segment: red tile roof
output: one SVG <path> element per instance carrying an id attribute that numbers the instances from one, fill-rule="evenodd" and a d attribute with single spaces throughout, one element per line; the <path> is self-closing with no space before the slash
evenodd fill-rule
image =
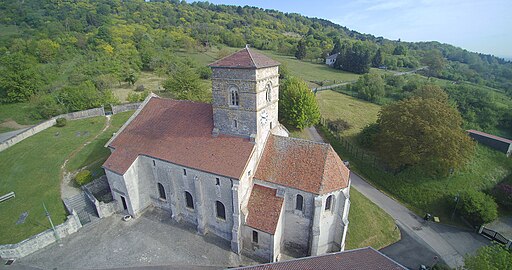
<path id="1" fill-rule="evenodd" d="M 329 144 L 319 143 L 307 140 L 278 136 L 274 135 L 270 135 L 268 139 L 254 178 L 270 182 L 316 194 L 323 194 L 348 187 L 349 181 L 349 170 Z"/>
<path id="2" fill-rule="evenodd" d="M 183 166 L 238 179 L 242 173 L 255 145 L 245 138 L 223 135 L 212 137 L 212 131 L 213 127 L 212 106 L 209 104 L 152 97 L 140 112 L 117 136 L 110 144 L 115 150 L 103 165 L 107 169 L 123 175 L 139 155 L 144 155 L 159 159 Z"/>
<path id="3" fill-rule="evenodd" d="M 370 247 L 352 250 L 351 250 L 323 255 L 296 259 L 247 267 L 238 268 L 236 269 L 257 270 L 287 270 L 291 269 L 298 270 L 378 270 L 405 270 L 408 269 L 378 251 Z"/>
<path id="4" fill-rule="evenodd" d="M 495 140 L 497 140 L 505 143 L 512 144 L 512 140 L 507 139 L 502 137 L 499 137 L 494 135 L 479 131 L 475 130 L 467 130 L 468 133 L 471 133 L 486 137 L 491 138 Z"/>
<path id="5" fill-rule="evenodd" d="M 276 196 L 277 190 L 254 184 L 248 203 L 248 215 L 246 224 L 251 227 L 271 234 L 275 234 L 275 232 L 281 211 L 283 202 L 284 199 Z"/>
<path id="6" fill-rule="evenodd" d="M 238 68 L 249 69 L 271 67 L 280 65 L 280 63 L 262 54 L 255 52 L 247 47 L 243 49 L 219 60 L 209 65 L 211 67 L 234 68 Z"/>

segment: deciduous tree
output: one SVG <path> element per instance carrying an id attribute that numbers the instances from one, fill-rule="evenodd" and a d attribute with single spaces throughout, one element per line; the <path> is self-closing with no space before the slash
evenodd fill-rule
<path id="1" fill-rule="evenodd" d="M 165 81 L 164 80 L 163 86 L 165 90 L 171 92 L 175 98 L 185 100 L 204 101 L 207 99 L 207 95 L 206 90 L 204 86 L 201 82 L 199 75 L 195 71 L 189 67 L 182 64 L 176 71 L 172 73 L 170 77 Z"/>
<path id="2" fill-rule="evenodd" d="M 378 121 L 380 128 L 377 150 L 379 154 L 388 164 L 391 168 L 399 170 L 411 166 L 420 167 L 430 174 L 435 175 L 439 174 L 444 175 L 449 173 L 451 169 L 457 169 L 466 164 L 474 152 L 474 143 L 461 127 L 462 119 L 459 112 L 449 104 L 447 100 L 441 100 L 437 98 L 425 97 L 419 95 L 386 106 L 381 110 Z"/>
<path id="3" fill-rule="evenodd" d="M 301 129 L 317 124 L 320 118 L 320 113 L 317 101 L 313 93 L 305 82 L 298 78 L 290 76 L 282 83 L 279 95 L 279 115 L 282 121 L 295 128 Z"/>
<path id="4" fill-rule="evenodd" d="M 481 247 L 474 256 L 467 256 L 464 260 L 464 269 L 471 270 L 512 270 L 512 253 L 501 245 L 497 244 L 493 244 L 495 245 Z"/>

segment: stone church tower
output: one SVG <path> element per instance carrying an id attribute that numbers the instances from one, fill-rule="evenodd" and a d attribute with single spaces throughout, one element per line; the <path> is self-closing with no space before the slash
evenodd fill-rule
<path id="1" fill-rule="evenodd" d="M 249 137 L 257 143 L 263 142 L 271 129 L 279 125 L 278 120 L 278 96 L 279 80 L 278 67 L 279 63 L 267 57 L 251 51 L 248 47 L 211 64 L 212 72 L 213 109 L 214 123 L 214 135 L 222 134 Z"/>

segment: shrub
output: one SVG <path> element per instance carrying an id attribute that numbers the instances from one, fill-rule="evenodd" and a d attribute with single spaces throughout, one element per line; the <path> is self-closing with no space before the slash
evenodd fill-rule
<path id="1" fill-rule="evenodd" d="M 203 67 L 198 68 L 198 73 L 201 79 L 210 79 L 212 75 L 212 69 L 206 66 L 201 66 Z"/>
<path id="2" fill-rule="evenodd" d="M 140 84 L 142 85 L 138 85 L 135 90 L 135 91 L 140 92 L 144 91 L 145 89 L 144 85 Z"/>
<path id="3" fill-rule="evenodd" d="M 494 188 L 492 193 L 497 202 L 501 205 L 507 208 L 512 209 L 512 185 L 504 183 L 500 183 L 502 184 L 499 184 Z"/>
<path id="4" fill-rule="evenodd" d="M 327 124 L 328 128 L 332 131 L 336 133 L 340 133 L 347 130 L 351 128 L 351 125 L 346 121 L 342 119 L 338 119 L 334 120 L 329 120 Z"/>
<path id="5" fill-rule="evenodd" d="M 479 225 L 491 222 L 496 219 L 498 215 L 497 209 L 497 205 L 492 197 L 482 192 L 478 191 L 467 191 L 462 193 L 460 197 L 460 211 L 461 215 L 474 225 Z"/>
<path id="6" fill-rule="evenodd" d="M 92 181 L 92 175 L 90 171 L 88 170 L 84 170 L 80 172 L 75 176 L 75 182 L 79 185 L 81 186 L 86 184 Z"/>
<path id="7" fill-rule="evenodd" d="M 61 118 L 57 118 L 56 121 L 56 126 L 58 127 L 62 127 L 66 126 L 67 123 L 67 119 L 66 118 L 60 117 Z"/>

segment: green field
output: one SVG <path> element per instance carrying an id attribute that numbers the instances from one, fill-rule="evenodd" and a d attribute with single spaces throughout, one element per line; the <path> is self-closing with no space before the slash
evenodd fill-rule
<path id="1" fill-rule="evenodd" d="M 335 81 L 340 82 L 353 81 L 358 79 L 360 75 L 348 72 L 335 69 L 321 63 L 315 63 L 303 61 L 299 60 L 292 56 L 286 56 L 275 53 L 271 51 L 258 51 L 285 65 L 289 70 L 292 75 L 302 78 L 302 79 L 310 82 L 313 81 Z"/>
<path id="2" fill-rule="evenodd" d="M 324 130 L 323 134 L 330 142 L 343 159 L 351 160 L 351 169 L 363 175 L 366 179 L 393 196 L 421 215 L 427 212 L 440 216 L 443 222 L 458 222 L 449 220 L 453 207 L 451 203 L 455 194 L 470 189 L 485 190 L 491 188 L 497 183 L 512 173 L 512 160 L 501 153 L 480 145 L 477 146 L 476 154 L 468 166 L 448 177 L 438 178 L 428 178 L 412 170 L 406 171 L 397 174 L 393 174 L 374 166 L 371 161 L 361 160 L 353 155 Z M 317 93 L 322 115 L 327 118 L 339 115 L 353 125 L 352 129 L 342 135 L 349 137 L 356 136 L 362 126 L 376 120 L 379 106 L 369 103 L 338 93 L 330 91 Z M 352 144 L 357 147 L 355 143 Z"/>
<path id="3" fill-rule="evenodd" d="M 400 239 L 400 230 L 397 229 L 393 219 L 379 207 L 353 188 L 351 187 L 350 194 L 351 205 L 349 215 L 349 226 L 347 234 L 346 247 L 347 250 L 371 246 L 377 250 L 394 243 Z"/>
<path id="4" fill-rule="evenodd" d="M 42 204 L 45 203 L 55 224 L 60 224 L 66 219 L 66 213 L 60 195 L 60 185 L 61 179 L 60 168 L 70 153 L 100 132 L 105 123 L 105 117 L 96 117 L 82 120 L 70 121 L 64 128 L 52 127 L 33 136 L 5 150 L 0 153 L 0 169 L 2 176 L 0 183 L 0 194 L 5 194 L 14 190 L 16 197 L 0 204 L 0 231 L 2 235 L 0 239 L 0 244 L 14 243 L 50 228 L 49 222 L 45 216 Z M 29 212 L 24 224 L 15 225 L 22 212 Z"/>
<path id="5" fill-rule="evenodd" d="M 378 113 L 380 110 L 380 106 L 375 104 L 329 90 L 317 92 L 316 95 L 322 116 L 324 118 L 332 120 L 340 118 L 348 122 L 351 126 L 351 128 L 343 133 L 343 136 L 348 138 L 349 140 L 353 140 L 356 135 L 368 124 L 373 123 L 377 120 Z"/>

